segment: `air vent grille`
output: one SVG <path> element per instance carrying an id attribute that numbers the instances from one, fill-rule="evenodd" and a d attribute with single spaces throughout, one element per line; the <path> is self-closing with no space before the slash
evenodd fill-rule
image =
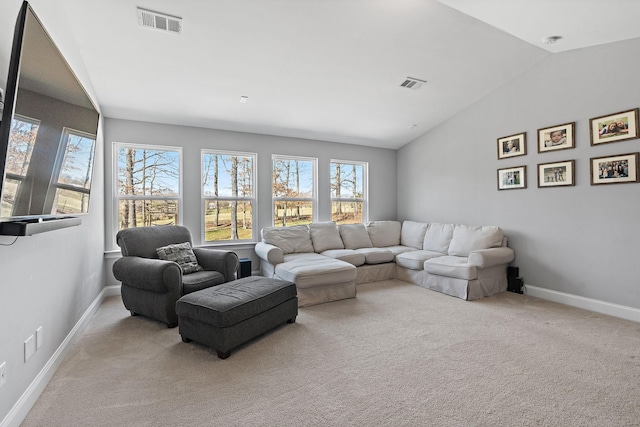
<path id="1" fill-rule="evenodd" d="M 145 28 L 149 28 L 163 31 L 175 34 L 182 34 L 182 18 L 164 14 L 139 8 L 137 10 L 139 25 Z"/>
<path id="2" fill-rule="evenodd" d="M 416 90 L 420 88 L 422 85 L 426 83 L 426 80 L 416 79 L 418 78 L 407 77 L 400 85 L 400 87 L 404 87 L 410 89 Z"/>

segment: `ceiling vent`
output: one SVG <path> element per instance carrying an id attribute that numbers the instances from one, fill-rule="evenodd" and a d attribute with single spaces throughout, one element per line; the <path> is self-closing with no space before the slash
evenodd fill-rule
<path id="1" fill-rule="evenodd" d="M 175 34 L 182 34 L 182 18 L 164 14 L 139 8 L 138 7 L 137 12 L 139 25 L 145 28 L 155 29 Z"/>
<path id="2" fill-rule="evenodd" d="M 419 79 L 410 77 L 407 77 L 404 81 L 400 86 L 400 87 L 404 87 L 410 89 L 416 90 L 420 88 L 422 85 L 426 83 L 426 81 L 424 80 Z"/>

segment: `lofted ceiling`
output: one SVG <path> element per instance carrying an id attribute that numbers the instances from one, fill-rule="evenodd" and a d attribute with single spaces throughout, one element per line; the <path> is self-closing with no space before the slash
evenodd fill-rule
<path id="1" fill-rule="evenodd" d="M 401 147 L 556 52 L 621 40 L 640 36 L 640 1 L 632 0 L 180 0 L 62 0 L 70 25 L 104 116 L 108 117 L 341 142 L 388 148 Z M 136 6 L 182 18 L 182 36 L 138 26 Z M 418 90 L 400 87 L 408 76 L 427 81 Z M 557 35 L 564 37 L 554 45 L 544 45 L 541 38 Z M 607 10 L 617 11 L 615 19 L 606 20 Z"/>

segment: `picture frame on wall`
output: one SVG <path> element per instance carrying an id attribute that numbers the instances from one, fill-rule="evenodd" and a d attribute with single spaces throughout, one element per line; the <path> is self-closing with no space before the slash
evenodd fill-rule
<path id="1" fill-rule="evenodd" d="M 575 184 L 575 160 L 567 160 L 558 162 L 538 164 L 538 187 L 541 188 L 551 187 L 574 186 Z"/>
<path id="2" fill-rule="evenodd" d="M 639 124 L 638 108 L 633 109 L 590 119 L 590 136 L 591 146 L 607 143 L 639 138 L 640 137 L 638 132 Z"/>
<path id="3" fill-rule="evenodd" d="M 639 152 L 632 153 L 592 158 L 590 160 L 590 165 L 591 185 L 629 183 L 639 182 L 638 168 L 639 158 Z"/>
<path id="4" fill-rule="evenodd" d="M 574 132 L 575 122 L 574 122 L 538 129 L 538 153 L 573 148 L 575 147 L 574 140 Z"/>
<path id="5" fill-rule="evenodd" d="M 498 190 L 522 189 L 526 187 L 526 165 L 514 167 L 499 169 L 497 171 L 498 186 Z"/>
<path id="6" fill-rule="evenodd" d="M 497 140 L 498 159 L 501 159 L 519 156 L 526 155 L 526 132 L 516 134 L 499 138 Z"/>

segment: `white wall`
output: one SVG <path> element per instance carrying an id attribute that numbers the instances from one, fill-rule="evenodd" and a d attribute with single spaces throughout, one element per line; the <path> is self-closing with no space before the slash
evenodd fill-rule
<path id="1" fill-rule="evenodd" d="M 509 244 L 516 252 L 515 262 L 527 284 L 552 290 L 640 309 L 640 268 L 638 242 L 640 234 L 640 183 L 590 186 L 589 158 L 640 151 L 640 139 L 590 146 L 589 119 L 633 108 L 640 107 L 640 38 L 628 41 L 556 54 L 418 139 L 398 151 L 399 218 L 433 222 L 447 222 L 501 226 L 509 238 Z M 537 188 L 537 164 L 542 163 L 575 159 L 576 187 Z M 537 153 L 537 129 L 575 121 L 575 149 Z M 527 155 L 497 161 L 496 138 L 527 131 Z M 527 189 L 497 191 L 497 168 L 527 165 Z"/>
<path id="2" fill-rule="evenodd" d="M 191 230 L 195 245 L 202 245 L 201 203 L 200 194 L 201 188 L 200 175 L 201 171 L 200 158 L 201 149 L 218 149 L 257 153 L 258 195 L 258 218 L 254 228 L 258 230 L 271 224 L 271 162 L 273 154 L 313 157 L 318 159 L 318 201 L 320 210 L 316 221 L 330 221 L 330 189 L 329 167 L 331 159 L 361 161 L 368 162 L 369 176 L 369 219 L 395 219 L 397 214 L 396 195 L 396 150 L 382 149 L 322 141 L 188 127 L 113 119 L 105 119 L 105 162 L 108 166 L 105 172 L 105 203 L 109 208 L 113 191 L 113 143 L 118 142 L 178 146 L 183 146 L 183 169 L 184 213 L 183 224 Z M 108 249 L 120 251 L 115 242 L 114 212 L 109 209 L 106 213 L 105 240 Z M 258 260 L 253 251 L 253 245 L 225 246 L 237 252 L 239 256 L 253 258 L 252 268 L 256 269 Z M 107 284 L 115 284 L 114 279 L 108 275 Z M 109 264 L 113 263 L 113 258 L 109 258 Z"/>
<path id="3" fill-rule="evenodd" d="M 97 152 L 92 187 L 89 215 L 83 217 L 81 226 L 69 228 L 18 239 L 12 246 L 0 246 L 0 363 L 7 362 L 7 382 L 0 392 L 0 424 L 20 422 L 30 402 L 23 396 L 39 379 L 65 339 L 104 288 L 103 259 L 104 231 L 103 139 L 99 136 L 97 142 Z M 93 91 L 69 28 L 65 15 L 55 3 L 45 0 L 31 0 L 31 5 L 92 97 Z M 0 87 L 5 87 L 14 26 L 22 0 L 3 0 L 0 5 Z M 28 361 L 24 362 L 23 343 L 39 326 L 43 327 L 44 344 Z M 7 245 L 13 243 L 14 237 L 0 236 L 0 244 Z M 15 413 L 20 401 L 23 412 Z"/>

